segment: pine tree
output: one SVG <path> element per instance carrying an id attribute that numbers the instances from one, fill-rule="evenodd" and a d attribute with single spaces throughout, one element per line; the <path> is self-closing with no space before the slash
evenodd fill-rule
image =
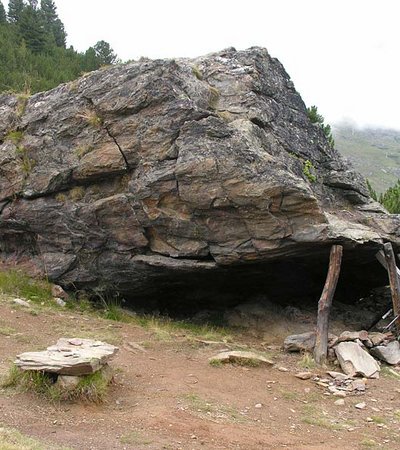
<path id="1" fill-rule="evenodd" d="M 46 46 L 47 38 L 41 16 L 38 10 L 34 9 L 33 5 L 27 5 L 22 12 L 19 22 L 19 26 L 20 32 L 26 43 L 27 47 L 35 53 L 38 53 L 44 50 Z"/>
<path id="2" fill-rule="evenodd" d="M 109 43 L 103 40 L 97 42 L 93 48 L 94 48 L 96 55 L 97 58 L 101 66 L 102 65 L 108 65 L 113 64 L 117 62 L 117 56 L 114 52 Z"/>
<path id="3" fill-rule="evenodd" d="M 3 4 L 0 0 L 0 25 L 3 24 L 7 23 L 7 18 L 5 9 Z"/>
<path id="4" fill-rule="evenodd" d="M 59 47 L 66 47 L 66 34 L 64 26 L 62 22 L 59 18 L 57 14 L 57 9 L 55 3 L 51 0 L 41 0 L 40 9 L 46 31 L 53 36 L 55 44 Z"/>
<path id="5" fill-rule="evenodd" d="M 23 0 L 9 0 L 8 11 L 8 17 L 11 23 L 18 23 L 20 19 L 25 6 Z"/>

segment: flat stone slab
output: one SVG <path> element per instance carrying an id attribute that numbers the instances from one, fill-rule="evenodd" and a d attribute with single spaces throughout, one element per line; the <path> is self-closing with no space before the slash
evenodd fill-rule
<path id="1" fill-rule="evenodd" d="M 103 342 L 88 339 L 70 338 L 60 338 L 55 345 L 49 347 L 44 351 L 23 353 L 17 356 L 14 364 L 22 370 L 42 371 L 64 375 L 70 375 L 77 376 L 90 374 L 95 372 L 102 368 L 118 351 L 118 347 Z"/>
<path id="2" fill-rule="evenodd" d="M 371 355 L 355 342 L 341 342 L 334 348 L 339 362 L 342 369 L 345 374 L 352 376 L 360 375 L 369 378 L 379 378 L 380 366 Z"/>
<path id="3" fill-rule="evenodd" d="M 222 352 L 208 359 L 210 362 L 233 363 L 240 363 L 244 364 L 253 362 L 255 361 L 260 364 L 267 365 L 273 365 L 274 363 L 263 356 L 253 352 L 247 351 L 225 351 L 227 352 Z"/>
<path id="4" fill-rule="evenodd" d="M 400 345 L 398 341 L 393 341 L 385 345 L 376 346 L 369 351 L 374 356 L 387 363 L 391 365 L 396 365 L 400 363 Z"/>

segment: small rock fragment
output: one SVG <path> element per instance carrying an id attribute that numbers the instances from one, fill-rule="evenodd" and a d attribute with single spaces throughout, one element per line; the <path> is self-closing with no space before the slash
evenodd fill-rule
<path id="1" fill-rule="evenodd" d="M 365 409 L 366 407 L 366 403 L 364 402 L 362 402 L 357 404 L 356 403 L 355 408 L 360 409 Z"/>
<path id="2" fill-rule="evenodd" d="M 343 400 L 342 398 L 337 400 L 333 403 L 337 406 L 341 406 L 345 405 L 345 403 L 344 398 Z"/>
<path id="3" fill-rule="evenodd" d="M 264 365 L 273 365 L 274 363 L 263 356 L 253 352 L 247 351 L 225 351 L 227 352 L 222 352 L 208 359 L 210 362 L 231 363 L 248 364 L 250 365 L 254 363 L 256 366 L 257 364 Z"/>
<path id="4" fill-rule="evenodd" d="M 294 376 L 302 380 L 306 380 L 311 378 L 314 375 L 310 372 L 298 372 L 300 373 L 296 373 Z"/>
<path id="5" fill-rule="evenodd" d="M 284 372 L 288 372 L 288 369 L 282 366 L 279 366 L 278 369 L 279 371 Z"/>
<path id="6" fill-rule="evenodd" d="M 350 378 L 349 375 L 344 374 L 339 372 L 331 371 L 327 371 L 327 375 L 328 374 L 333 378 L 336 380 L 342 381 L 346 380 Z"/>
<path id="7" fill-rule="evenodd" d="M 69 298 L 69 296 L 61 286 L 54 284 L 51 288 L 51 292 L 52 296 L 56 298 L 60 298 L 64 300 L 68 300 Z"/>
<path id="8" fill-rule="evenodd" d="M 257 403 L 254 407 L 258 409 L 261 408 L 262 408 L 262 404 L 261 403 Z"/>
<path id="9" fill-rule="evenodd" d="M 17 305 L 25 307 L 30 308 L 30 304 L 26 301 L 22 299 L 18 298 L 14 298 L 16 299 L 13 299 L 13 303 L 17 304 Z"/>
<path id="10" fill-rule="evenodd" d="M 57 305 L 62 306 L 60 307 L 64 307 L 66 306 L 66 302 L 63 299 L 59 298 L 54 298 L 55 301 Z"/>

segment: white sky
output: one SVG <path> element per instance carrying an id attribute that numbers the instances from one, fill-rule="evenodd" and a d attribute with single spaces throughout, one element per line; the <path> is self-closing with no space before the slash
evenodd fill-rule
<path id="1" fill-rule="evenodd" d="M 68 35 L 68 45 L 72 45 L 78 50 L 84 50 L 101 39 L 108 41 L 119 56 L 124 60 L 145 56 L 153 58 L 188 56 L 198 56 L 232 46 L 242 50 L 254 45 L 266 47 L 271 55 L 278 58 L 284 65 L 307 105 L 316 104 L 329 123 L 333 123 L 347 117 L 362 125 L 375 125 L 400 129 L 400 21 L 400 0 L 196 0 L 55 0 L 60 18 L 64 22 Z"/>

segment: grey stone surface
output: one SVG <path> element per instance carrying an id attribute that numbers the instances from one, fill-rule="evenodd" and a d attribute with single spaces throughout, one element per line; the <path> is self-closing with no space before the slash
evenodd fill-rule
<path id="1" fill-rule="evenodd" d="M 372 355 L 387 363 L 392 365 L 396 365 L 400 363 L 400 343 L 396 340 L 391 342 L 384 346 L 383 345 L 377 346 L 371 349 L 370 352 Z"/>
<path id="2" fill-rule="evenodd" d="M 117 352 L 118 348 L 112 345 L 102 342 L 88 339 L 70 338 L 62 338 L 57 341 L 56 345 L 50 346 L 45 351 L 33 352 L 28 352 L 17 355 L 15 362 L 16 366 L 23 370 L 43 371 L 63 375 L 67 375 L 78 376 L 93 373 L 102 368 Z"/>
<path id="3" fill-rule="evenodd" d="M 17 115 L 18 98 L 13 95 L 0 95 L 0 243 L 3 264 L 18 262 L 44 274 L 64 287 L 117 286 L 139 297 L 158 293 L 161 288 L 174 286 L 174 275 L 203 274 L 200 285 L 213 273 L 225 274 L 227 268 L 248 263 L 264 263 L 306 254 L 325 255 L 333 242 L 342 243 L 352 249 L 367 245 L 371 261 L 382 239 L 399 242 L 399 219 L 372 208 L 365 183 L 328 143 L 321 128 L 309 121 L 305 105 L 281 63 L 260 47 L 242 51 L 230 49 L 195 59 L 143 60 L 90 73 L 77 80 L 31 97 L 22 116 Z M 316 180 L 310 179 L 305 168 L 308 160 Z M 10 131 L 21 131 L 19 142 L 10 138 Z"/>
<path id="4" fill-rule="evenodd" d="M 360 375 L 369 378 L 379 378 L 380 366 L 370 354 L 354 342 L 341 342 L 334 348 L 340 365 L 344 373 L 353 376 Z"/>
<path id="5" fill-rule="evenodd" d="M 248 364 L 250 365 L 254 363 L 262 365 L 273 365 L 274 363 L 263 356 L 253 352 L 249 351 L 226 351 L 218 354 L 208 359 L 212 363 L 216 362 L 225 363 L 231 363 Z"/>

